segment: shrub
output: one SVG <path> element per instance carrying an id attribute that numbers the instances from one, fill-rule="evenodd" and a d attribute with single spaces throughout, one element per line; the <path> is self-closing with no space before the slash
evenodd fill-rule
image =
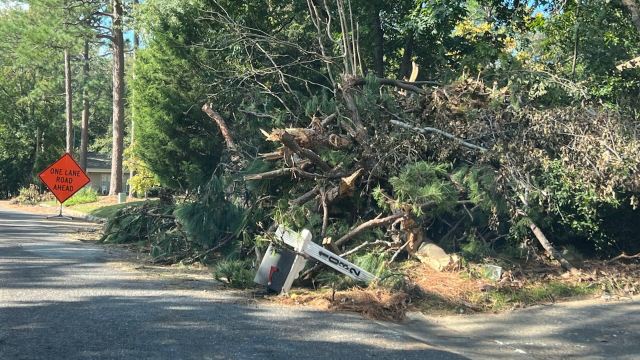
<path id="1" fill-rule="evenodd" d="M 41 194 L 39 187 L 31 183 L 28 188 L 24 187 L 19 190 L 19 194 L 14 200 L 14 202 L 19 204 L 26 205 L 35 205 L 43 201 L 47 201 L 52 199 L 51 193 L 46 192 Z"/>
<path id="2" fill-rule="evenodd" d="M 249 212 L 228 200 L 224 192 L 225 183 L 214 175 L 205 187 L 204 185 L 198 200 L 185 202 L 177 206 L 174 215 L 188 236 L 189 240 L 207 249 L 217 246 L 224 242 L 228 242 L 228 237 L 234 239 L 239 238 L 243 230 L 247 225 L 247 218 Z"/>
<path id="3" fill-rule="evenodd" d="M 213 274 L 216 279 L 225 283 L 229 286 L 235 288 L 248 288 L 253 286 L 254 270 L 253 272 L 251 262 L 246 260 L 222 260 L 216 264 Z"/>
<path id="4" fill-rule="evenodd" d="M 69 206 L 88 203 L 96 202 L 98 199 L 98 195 L 96 190 L 89 186 L 84 188 L 79 191 L 66 201 L 65 201 L 64 205 Z"/>

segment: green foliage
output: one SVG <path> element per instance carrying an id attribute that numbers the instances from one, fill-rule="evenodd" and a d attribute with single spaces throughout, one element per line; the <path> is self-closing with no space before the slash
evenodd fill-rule
<path id="1" fill-rule="evenodd" d="M 124 163 L 127 168 L 132 170 L 135 174 L 127 181 L 133 194 L 137 194 L 137 196 L 145 196 L 150 189 L 160 186 L 157 176 L 154 174 L 144 162 L 136 158 L 131 148 L 131 147 L 125 151 L 125 159 Z"/>
<path id="2" fill-rule="evenodd" d="M 24 187 L 19 190 L 19 194 L 14 200 L 18 203 L 24 205 L 36 205 L 43 201 L 48 200 L 52 197 L 50 193 L 41 193 L 39 187 L 33 184 L 30 184 L 29 187 Z"/>
<path id="3" fill-rule="evenodd" d="M 174 213 L 177 219 L 182 225 L 190 240 L 206 249 L 213 247 L 230 237 L 234 239 L 240 237 L 247 224 L 249 214 L 249 210 L 242 209 L 228 200 L 225 195 L 223 182 L 217 176 L 212 176 L 209 182 L 202 188 L 198 198 L 194 201 L 188 201 L 182 204 L 178 205 Z"/>
<path id="4" fill-rule="evenodd" d="M 560 161 L 552 161 L 547 168 L 546 172 L 540 177 L 540 184 L 545 190 L 547 196 L 539 199 L 547 212 L 553 216 L 553 222 L 557 224 L 557 228 L 566 228 L 567 232 L 563 240 L 567 242 L 573 242 L 580 240 L 585 243 L 586 247 L 604 254 L 616 244 L 616 239 L 609 234 L 603 226 L 606 218 L 622 205 L 622 201 L 629 201 L 622 196 L 611 193 L 598 192 L 592 181 L 563 166 Z M 621 216 L 618 212 L 615 216 Z M 626 211 L 634 211 L 630 209 Z"/>
<path id="5" fill-rule="evenodd" d="M 250 288 L 256 285 L 253 283 L 254 272 L 251 261 L 241 260 L 226 259 L 217 262 L 214 268 L 213 274 L 216 279 L 223 282 L 233 288 L 241 288 L 239 289 Z"/>
<path id="6" fill-rule="evenodd" d="M 379 252 L 371 251 L 358 256 L 354 256 L 353 261 L 356 265 L 377 276 L 382 276 L 386 270 L 387 266 L 388 255 L 383 252 Z"/>
<path id="7" fill-rule="evenodd" d="M 578 10 L 575 2 L 568 2 L 566 7 L 544 20 L 535 29 L 544 35 L 539 42 L 532 42 L 530 49 L 530 62 L 539 69 L 545 69 L 559 76 L 583 82 L 587 88 L 590 96 L 615 103 L 631 103 L 638 104 L 637 96 L 640 86 L 637 69 L 620 72 L 613 70 L 617 64 L 634 58 L 640 51 L 640 34 L 633 24 L 627 10 L 614 2 L 604 3 L 598 0 L 581 0 Z M 577 56 L 577 65 L 574 74 L 572 70 L 574 50 Z"/>
<path id="8" fill-rule="evenodd" d="M 461 251 L 465 259 L 472 261 L 479 261 L 493 253 L 489 245 L 483 241 L 472 234 L 468 236 L 465 244 L 461 247 Z"/>
<path id="9" fill-rule="evenodd" d="M 80 190 L 70 198 L 64 202 L 64 206 L 71 206 L 79 204 L 83 204 L 95 202 L 98 200 L 98 195 L 97 191 L 90 186 L 86 186 Z"/>
<path id="10" fill-rule="evenodd" d="M 176 40 L 157 35 L 147 47 L 136 56 L 135 77 L 132 82 L 134 96 L 133 105 L 136 116 L 136 140 L 134 152 L 148 167 L 162 185 L 175 189 L 193 189 L 202 184 L 211 176 L 220 156 L 221 144 L 220 139 L 214 124 L 200 109 L 205 90 L 201 85 L 204 81 L 191 71 L 190 65 L 180 45 Z"/>
<path id="11" fill-rule="evenodd" d="M 409 204 L 416 215 L 421 216 L 425 207 L 435 208 L 436 213 L 449 213 L 454 211 L 460 200 L 476 205 L 488 212 L 500 213 L 506 211 L 506 205 L 498 194 L 495 179 L 495 170 L 485 166 L 460 166 L 454 169 L 449 164 L 436 164 L 422 161 L 406 166 L 396 177 L 392 177 L 389 181 L 393 188 L 393 192 L 397 201 L 401 203 Z M 386 202 L 379 189 L 374 194 L 380 206 Z"/>
<path id="12" fill-rule="evenodd" d="M 181 236 L 174 231 L 175 223 L 170 216 L 175 207 L 161 204 L 157 202 L 145 202 L 143 203 L 124 207 L 118 210 L 107 222 L 104 233 L 100 241 L 107 243 L 114 243 L 118 244 L 127 243 L 138 243 L 149 244 L 158 250 L 166 240 L 170 234 L 173 239 L 178 240 Z M 160 251 L 156 250 L 156 257 Z"/>
<path id="13" fill-rule="evenodd" d="M 19 188 L 30 183 L 38 183 L 37 174 L 64 152 L 64 99 L 61 95 L 64 91 L 63 49 L 67 48 L 74 59 L 80 53 L 84 37 L 95 39 L 95 34 L 78 19 L 89 13 L 95 2 L 75 2 L 73 6 L 62 0 L 28 0 L 28 7 L 18 6 L 26 2 L 13 2 L 0 6 L 0 93 L 0 198 L 15 196 Z M 104 47 L 92 41 L 90 52 L 90 72 L 87 78 L 80 77 L 82 62 L 72 61 L 71 65 L 74 95 L 79 95 L 86 86 L 92 104 L 91 115 L 90 142 L 105 135 L 111 121 L 110 72 L 108 66 L 110 60 L 97 55 L 104 52 Z M 81 96 L 74 96 L 74 109 L 81 109 Z M 75 145 L 79 145 L 80 139 L 77 135 Z M 79 135 L 79 126 L 73 131 Z"/>
<path id="14" fill-rule="evenodd" d="M 448 178 L 450 166 L 446 164 L 433 164 L 425 162 L 420 162 L 407 166 L 398 176 L 393 177 L 389 180 L 393 188 L 397 200 L 402 203 L 407 203 L 411 205 L 413 211 L 417 216 L 421 216 L 423 207 L 434 204 L 441 209 L 447 209 L 452 207 L 454 202 L 457 198 L 458 193 L 452 183 Z"/>
<path id="15" fill-rule="evenodd" d="M 300 206 L 294 205 L 290 205 L 286 199 L 279 199 L 273 211 L 273 218 L 276 223 L 285 225 L 286 226 L 297 231 L 300 231 L 304 228 L 318 228 L 322 223 L 322 216 L 312 209 L 311 205 Z"/>
<path id="16" fill-rule="evenodd" d="M 570 284 L 557 281 L 546 283 L 533 284 L 522 288 L 515 288 L 505 287 L 490 291 L 482 295 L 484 304 L 493 311 L 507 310 L 514 307 L 519 307 L 543 303 L 554 302 L 559 299 L 590 295 L 597 291 L 597 287 L 590 287 L 588 283 L 576 284 Z"/>

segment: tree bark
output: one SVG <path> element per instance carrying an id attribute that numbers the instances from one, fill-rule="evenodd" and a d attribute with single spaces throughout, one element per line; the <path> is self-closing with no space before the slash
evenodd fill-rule
<path id="1" fill-rule="evenodd" d="M 357 226 L 351 230 L 341 238 L 334 242 L 335 246 L 340 246 L 355 236 L 361 233 L 365 230 L 376 227 L 384 226 L 390 224 L 399 219 L 405 216 L 405 214 L 399 213 L 382 218 L 378 217 L 374 219 L 369 220 Z"/>
<path id="2" fill-rule="evenodd" d="M 298 144 L 293 136 L 285 131 L 281 138 L 281 142 L 288 148 L 300 156 L 309 160 L 316 165 L 325 172 L 331 171 L 331 166 L 325 162 L 322 158 L 311 150 L 303 148 Z"/>
<path id="3" fill-rule="evenodd" d="M 353 124 L 353 128 L 349 127 L 346 129 L 350 136 L 355 139 L 357 143 L 362 144 L 366 143 L 367 133 L 366 129 L 362 124 L 359 112 L 354 98 L 352 93 L 354 87 L 358 80 L 358 78 L 353 76 L 344 75 L 342 83 L 342 96 L 345 102 L 347 108 L 351 114 L 351 120 Z"/>
<path id="4" fill-rule="evenodd" d="M 380 15 L 380 11 L 379 6 L 373 5 L 372 17 L 371 22 L 374 37 L 373 48 L 373 55 L 374 69 L 377 76 L 384 79 L 384 34 L 381 21 Z"/>
<path id="5" fill-rule="evenodd" d="M 577 270 L 569 261 L 565 259 L 563 255 L 556 249 L 553 246 L 538 226 L 529 219 L 528 221 L 529 223 L 528 225 L 531 230 L 536 238 L 543 247 L 547 253 L 560 262 L 561 266 L 566 269 L 573 272 Z"/>
<path id="6" fill-rule="evenodd" d="M 398 77 L 400 79 L 409 78 L 412 68 L 412 61 L 414 42 L 414 33 L 411 29 L 407 35 L 405 39 L 404 52 L 401 61 Z"/>
<path id="7" fill-rule="evenodd" d="M 576 4 L 575 17 L 576 17 L 574 27 L 574 41 L 573 48 L 572 67 L 572 71 L 571 75 L 573 80 L 575 80 L 575 76 L 577 61 L 579 41 L 579 20 L 580 12 L 581 0 L 577 0 Z"/>
<path id="8" fill-rule="evenodd" d="M 69 52 L 66 48 L 64 51 L 64 62 L 65 84 L 65 93 L 66 115 L 66 152 L 72 155 L 73 151 L 73 131 L 72 108 L 72 97 L 71 78 L 70 59 Z"/>
<path id="9" fill-rule="evenodd" d="M 131 110 L 131 127 L 130 129 L 131 133 L 130 146 L 131 148 L 130 157 L 134 157 L 135 129 L 135 124 L 136 116 L 135 109 L 132 105 Z M 134 31 L 133 45 L 134 49 L 133 48 L 134 65 L 140 42 L 139 37 L 139 33 Z M 129 171 L 129 197 L 132 198 L 134 197 L 134 193 L 133 189 L 131 185 L 131 179 L 135 176 L 133 162 L 132 160 Z M 139 3 L 139 0 L 133 0 L 134 7 L 134 11 L 137 11 L 137 7 Z M 136 73 L 135 75 L 135 64 L 134 66 L 132 76 L 135 82 Z M 132 93 L 132 97 L 134 96 Z"/>
<path id="10" fill-rule="evenodd" d="M 112 43 L 113 61 L 113 116 L 112 120 L 113 128 L 112 158 L 111 177 L 109 195 L 115 195 L 122 192 L 123 163 L 124 107 L 124 51 L 123 26 L 123 7 L 122 0 L 112 0 L 112 19 L 113 23 L 112 28 L 113 39 Z"/>
<path id="11" fill-rule="evenodd" d="M 232 137 L 224 119 L 208 104 L 203 104 L 202 110 L 216 123 L 220 130 L 224 139 L 229 150 L 236 150 L 236 147 Z"/>
<path id="12" fill-rule="evenodd" d="M 631 13 L 632 21 L 639 33 L 640 31 L 640 9 L 636 0 L 622 0 L 623 5 L 627 8 L 627 10 Z"/>
<path id="13" fill-rule="evenodd" d="M 79 159 L 81 168 L 86 171 L 87 165 L 88 137 L 89 115 L 89 103 L 87 86 L 89 74 L 89 42 L 85 38 L 83 57 L 83 93 L 82 106 L 83 106 L 81 122 L 81 138 Z"/>
<path id="14" fill-rule="evenodd" d="M 390 120 L 391 124 L 410 130 L 418 132 L 422 134 L 435 133 L 452 140 L 457 142 L 465 147 L 483 152 L 488 151 L 488 149 L 468 142 L 462 139 L 458 138 L 452 134 L 446 132 L 436 128 L 430 127 L 419 128 L 403 122 L 395 120 Z"/>

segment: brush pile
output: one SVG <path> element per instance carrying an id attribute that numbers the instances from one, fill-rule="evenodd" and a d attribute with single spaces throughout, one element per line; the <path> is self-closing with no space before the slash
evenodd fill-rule
<path id="1" fill-rule="evenodd" d="M 545 235 L 549 223 L 539 221 L 544 217 L 565 220 L 563 232 L 601 240 L 597 227 L 601 214 L 585 211 L 578 203 L 586 201 L 592 205 L 617 203 L 622 192 L 635 207 L 633 193 L 638 191 L 640 145 L 631 120 L 618 112 L 582 107 L 548 110 L 513 106 L 507 88 L 489 88 L 479 81 L 466 78 L 446 86 L 426 88 L 411 83 L 387 79 L 344 77 L 339 93 L 341 97 L 327 106 L 320 101 L 314 104 L 312 119 L 307 127 L 278 128 L 260 132 L 271 146 L 241 171 L 248 190 L 259 195 L 261 207 L 270 213 L 273 224 L 281 223 L 295 229 L 310 228 L 316 240 L 338 254 L 348 255 L 372 252 L 384 255 L 387 263 L 413 255 L 424 241 L 435 241 L 448 250 L 463 251 L 470 246 L 493 250 L 507 238 L 530 244 L 534 238 L 549 255 L 568 269 L 574 269 Z M 262 233 L 267 234 L 274 228 L 265 226 Z"/>

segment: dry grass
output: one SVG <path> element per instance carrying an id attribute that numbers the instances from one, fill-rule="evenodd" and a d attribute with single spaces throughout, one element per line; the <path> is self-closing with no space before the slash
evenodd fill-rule
<path id="1" fill-rule="evenodd" d="M 371 289 L 354 288 L 347 290 L 334 292 L 330 290 L 310 291 L 301 291 L 293 292 L 288 296 L 280 296 L 266 297 L 270 301 L 286 305 L 301 305 L 323 310 L 340 311 L 345 311 L 358 313 L 368 318 L 392 321 L 399 321 L 403 319 L 410 304 L 410 296 L 403 292 L 394 292 L 382 289 Z"/>
<path id="2" fill-rule="evenodd" d="M 458 303 L 469 299 L 471 294 L 476 293 L 481 290 L 487 281 L 480 279 L 470 279 L 466 272 L 439 272 L 421 263 L 415 263 L 405 270 L 408 277 L 422 292 L 437 295 L 443 299 L 454 303 Z"/>

